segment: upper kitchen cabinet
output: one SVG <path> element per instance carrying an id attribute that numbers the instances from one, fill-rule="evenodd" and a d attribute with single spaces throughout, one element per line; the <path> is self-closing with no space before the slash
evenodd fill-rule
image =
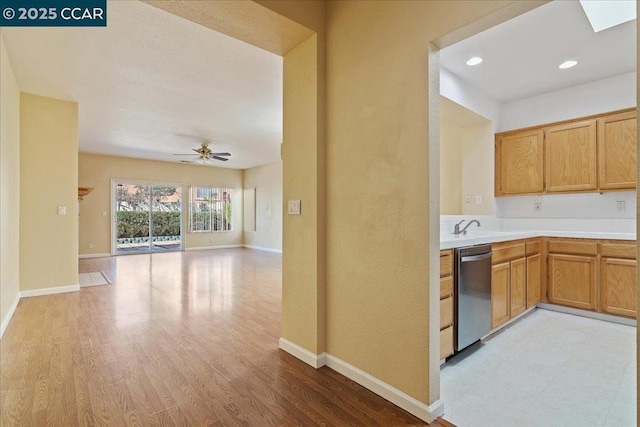
<path id="1" fill-rule="evenodd" d="M 548 124 L 520 131 L 511 131 L 495 135 L 495 196 L 503 196 L 522 194 L 544 194 L 632 189 L 636 188 L 637 142 L 637 133 L 636 110 L 629 110 L 587 117 L 566 122 Z"/>
<path id="2" fill-rule="evenodd" d="M 636 111 L 607 116 L 599 119 L 598 124 L 599 185 L 601 189 L 633 189 L 636 185 L 637 143 L 637 130 Z"/>
<path id="3" fill-rule="evenodd" d="M 533 193 L 540 193 L 544 191 L 543 160 L 543 144 L 544 136 L 542 128 L 496 136 L 496 140 L 495 173 L 496 171 L 495 190 L 496 195 L 511 195 Z"/>
<path id="4" fill-rule="evenodd" d="M 545 163 L 546 169 L 546 187 L 548 192 L 563 192 L 593 190 L 597 189 L 597 143 L 596 120 L 589 120 L 550 127 L 545 129 L 546 159 Z"/>

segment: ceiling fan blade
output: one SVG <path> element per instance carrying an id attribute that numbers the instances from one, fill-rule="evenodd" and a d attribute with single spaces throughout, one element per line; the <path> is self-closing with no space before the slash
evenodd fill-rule
<path id="1" fill-rule="evenodd" d="M 214 155 L 213 154 L 212 158 L 218 160 L 223 161 L 227 161 L 230 159 L 222 157 L 221 157 Z"/>
<path id="2" fill-rule="evenodd" d="M 200 154 L 201 150 L 201 148 L 197 148 L 199 149 L 192 149 L 193 151 L 199 154 Z"/>
<path id="3" fill-rule="evenodd" d="M 211 155 L 216 156 L 231 156 L 231 154 L 227 152 L 223 152 L 225 153 L 211 153 Z"/>
<path id="4" fill-rule="evenodd" d="M 188 153 L 184 154 L 186 153 L 174 153 L 171 155 L 178 156 L 176 155 L 183 156 L 193 156 L 193 154 Z"/>
<path id="5" fill-rule="evenodd" d="M 190 163 L 190 164 L 195 162 L 190 161 L 180 160 L 180 162 L 185 163 Z"/>

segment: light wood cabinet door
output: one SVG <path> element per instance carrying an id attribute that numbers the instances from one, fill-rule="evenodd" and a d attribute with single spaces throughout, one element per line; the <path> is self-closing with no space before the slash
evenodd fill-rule
<path id="1" fill-rule="evenodd" d="M 514 260 L 510 262 L 510 317 L 514 317 L 523 312 L 526 308 L 526 258 L 519 258 L 521 259 Z"/>
<path id="2" fill-rule="evenodd" d="M 540 293 L 541 279 L 541 255 L 539 254 L 526 257 L 526 272 L 527 278 L 526 282 L 527 302 L 526 307 L 529 308 L 536 305 L 541 299 Z"/>
<path id="3" fill-rule="evenodd" d="M 609 258 L 601 258 L 601 302 L 602 310 L 611 314 L 636 318 L 637 312 L 636 264 L 636 260 Z"/>
<path id="4" fill-rule="evenodd" d="M 510 316 L 509 282 L 510 280 L 510 265 L 509 261 L 504 263 L 492 266 L 491 285 L 491 297 L 492 319 L 492 329 L 497 327 L 509 320 Z"/>
<path id="5" fill-rule="evenodd" d="M 545 130 L 545 165 L 546 191 L 551 192 L 596 190 L 597 186 L 596 120 L 589 120 L 550 127 Z"/>
<path id="6" fill-rule="evenodd" d="M 598 120 L 598 138 L 599 188 L 604 189 L 636 188 L 637 154 L 637 131 L 636 112 L 628 112 L 604 117 Z"/>
<path id="7" fill-rule="evenodd" d="M 453 353 L 453 327 L 451 326 L 447 328 L 440 331 L 440 359 L 444 359 Z"/>
<path id="8" fill-rule="evenodd" d="M 548 276 L 549 298 L 552 303 L 588 310 L 594 310 L 596 303 L 596 257 L 588 256 L 567 255 L 557 254 L 548 254 Z"/>
<path id="9" fill-rule="evenodd" d="M 496 195 L 502 195 L 540 193 L 544 191 L 544 168 L 543 147 L 544 135 L 542 129 L 535 129 L 502 136 L 499 136 L 496 145 L 495 169 L 496 173 Z"/>

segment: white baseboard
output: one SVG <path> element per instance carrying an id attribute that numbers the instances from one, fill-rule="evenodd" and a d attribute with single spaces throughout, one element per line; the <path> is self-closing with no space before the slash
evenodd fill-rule
<path id="1" fill-rule="evenodd" d="M 244 246 L 241 244 L 234 244 L 232 245 L 225 245 L 211 246 L 207 246 L 193 247 L 185 248 L 185 251 L 195 251 L 210 250 L 223 249 L 236 248 L 240 248 Z"/>
<path id="2" fill-rule="evenodd" d="M 444 414 L 444 406 L 442 400 L 438 400 L 431 405 L 427 405 L 423 403 L 394 387 L 336 357 L 326 354 L 326 366 L 334 370 L 347 377 L 373 392 L 415 416 L 429 423 L 431 423 Z"/>
<path id="3" fill-rule="evenodd" d="M 315 354 L 283 338 L 279 338 L 279 348 L 308 364 L 316 369 L 325 365 L 325 357 L 326 353 Z"/>
<path id="4" fill-rule="evenodd" d="M 26 290 L 20 292 L 20 298 L 40 296 L 57 294 L 71 292 L 75 292 L 80 290 L 79 283 L 74 285 L 64 286 L 47 288 L 32 290 Z"/>
<path id="5" fill-rule="evenodd" d="M 79 254 L 78 257 L 79 259 L 92 258 L 110 257 L 112 255 L 109 253 L 97 253 L 93 254 Z"/>
<path id="6" fill-rule="evenodd" d="M 631 326 L 637 326 L 637 320 L 613 315 L 568 307 L 546 303 L 538 303 L 537 307 L 542 309 L 580 316 L 600 320 Z"/>
<path id="7" fill-rule="evenodd" d="M 421 402 L 398 389 L 390 385 L 346 362 L 327 353 L 315 354 L 281 337 L 279 343 L 279 348 L 315 368 L 326 366 L 345 376 L 415 416 L 429 423 L 431 423 L 444 414 L 444 405 L 441 399 L 431 405 L 427 405 Z"/>
<path id="8" fill-rule="evenodd" d="M 0 339 L 1 339 L 14 313 L 17 307 L 18 303 L 20 299 L 20 295 L 18 292 L 17 294 L 7 313 L 2 321 L 0 328 Z"/>
<path id="9" fill-rule="evenodd" d="M 262 251 L 277 253 L 282 253 L 282 250 L 275 249 L 271 248 L 257 246 L 249 245 L 245 245 L 247 244 L 243 245 L 245 248 L 257 250 Z"/>

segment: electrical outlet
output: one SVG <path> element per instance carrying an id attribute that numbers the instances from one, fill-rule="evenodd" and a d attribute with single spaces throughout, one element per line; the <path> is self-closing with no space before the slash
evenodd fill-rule
<path id="1" fill-rule="evenodd" d="M 616 202 L 617 206 L 617 211 L 620 212 L 624 212 L 626 208 L 626 202 L 624 201 L 618 201 Z"/>
<path id="2" fill-rule="evenodd" d="M 540 211 L 542 210 L 542 203 L 540 202 L 535 202 L 534 205 L 534 210 L 539 212 Z"/>
<path id="3" fill-rule="evenodd" d="M 471 195 L 467 193 L 466 195 L 465 193 L 465 197 L 464 199 L 465 203 L 471 203 Z"/>
<path id="4" fill-rule="evenodd" d="M 88 246 L 89 249 L 93 249 L 93 243 L 89 243 Z"/>

